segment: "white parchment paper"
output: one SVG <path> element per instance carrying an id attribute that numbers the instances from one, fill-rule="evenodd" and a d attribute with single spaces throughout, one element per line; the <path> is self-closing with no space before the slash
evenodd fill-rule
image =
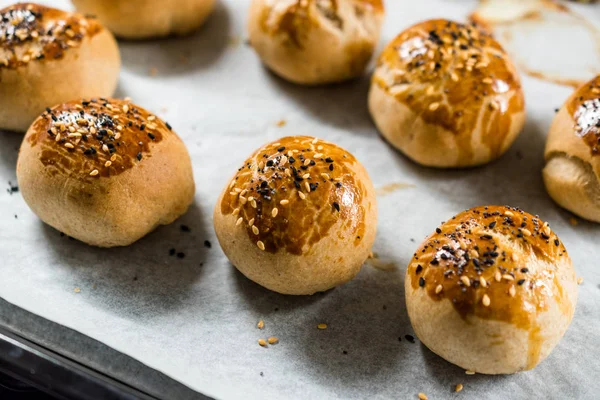
<path id="1" fill-rule="evenodd" d="M 27 207 L 19 193 L 0 192 L 0 296 L 22 308 L 79 331 L 129 355 L 203 393 L 221 399 L 316 399 L 413 398 L 422 391 L 432 399 L 458 397 L 467 399 L 498 398 L 591 399 L 600 397 L 600 226 L 581 221 L 575 226 L 569 223 L 570 214 L 558 208 L 545 193 L 541 177 L 545 136 L 556 107 L 560 106 L 572 89 L 523 76 L 528 112 L 526 128 L 510 151 L 500 160 L 482 168 L 459 171 L 442 171 L 417 167 L 385 143 L 372 124 L 366 106 L 369 77 L 338 86 L 305 89 L 282 81 L 263 69 L 251 48 L 245 45 L 245 18 L 249 1 L 223 0 L 205 28 L 192 37 L 148 42 L 120 42 L 123 62 L 118 96 L 131 96 L 134 101 L 169 121 L 184 140 L 192 156 L 197 187 L 196 202 L 184 217 L 127 248 L 97 249 L 69 239 L 42 223 Z M 509 376 L 470 376 L 404 336 L 413 333 L 405 309 L 403 285 L 405 266 L 419 242 L 441 222 L 464 209 L 483 204 L 510 204 L 547 219 L 567 246 L 579 276 L 583 277 L 576 315 L 566 335 L 548 359 L 532 371 Z M 253 150 L 268 141 L 291 134 L 310 134 L 332 141 L 352 151 L 366 166 L 377 188 L 392 184 L 410 184 L 402 189 L 383 191 L 379 198 L 380 220 L 374 250 L 389 272 L 366 265 L 354 281 L 327 293 L 308 297 L 288 297 L 269 292 L 243 277 L 229 264 L 218 246 L 212 227 L 212 208 L 228 177 Z M 464 20 L 476 3 L 456 0 L 407 1 L 387 0 L 387 18 L 381 46 L 408 25 L 433 16 Z M 15 182 L 15 167 L 21 135 L 0 133 L 0 184 Z M 281 343 L 262 349 L 256 339 L 277 336 Z M 460 382 L 466 387 L 459 395 L 453 393 L 453 387 Z M 168 255 L 171 248 L 186 255 L 181 259 Z M 264 331 L 254 327 L 259 319 L 266 321 Z M 68 1 L 45 2 L 67 8 Z M 327 330 L 317 330 L 317 323 L 328 323 Z M 191 232 L 181 231 L 180 224 L 189 225 Z"/>

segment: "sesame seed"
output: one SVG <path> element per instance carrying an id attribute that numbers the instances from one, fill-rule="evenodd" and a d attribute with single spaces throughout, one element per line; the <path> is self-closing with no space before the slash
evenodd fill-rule
<path id="1" fill-rule="evenodd" d="M 248 221 L 248 226 L 253 226 L 255 221 L 255 219 L 253 218 Z"/>
<path id="2" fill-rule="evenodd" d="M 244 205 L 246 204 L 248 200 L 246 199 L 248 198 L 246 198 L 240 194 L 240 196 L 238 197 L 241 204 Z"/>
<path id="3" fill-rule="evenodd" d="M 438 284 L 435 290 L 435 293 L 438 294 L 443 290 L 443 286 L 440 284 Z"/>
<path id="4" fill-rule="evenodd" d="M 487 280 L 486 282 L 485 278 L 481 277 L 480 278 L 479 277 L 480 283 L 482 287 L 486 287 L 487 285 Z"/>
<path id="5" fill-rule="evenodd" d="M 102 145 L 102 150 L 106 152 L 109 152 L 109 149 L 107 145 L 105 144 Z"/>
<path id="6" fill-rule="evenodd" d="M 464 285 L 469 287 L 471 285 L 470 283 L 470 279 L 466 276 L 462 276 L 460 279 Z"/>
<path id="7" fill-rule="evenodd" d="M 310 184 L 307 180 L 305 183 L 305 187 L 308 193 L 309 192 L 310 194 L 311 190 Z"/>
<path id="8" fill-rule="evenodd" d="M 489 107 L 493 110 L 498 110 L 500 107 L 496 101 L 492 101 L 489 103 Z"/>
<path id="9" fill-rule="evenodd" d="M 518 255 L 515 253 L 514 252 L 511 256 L 511 258 L 513 261 L 517 261 L 518 259 Z"/>
<path id="10" fill-rule="evenodd" d="M 306 160 L 305 158 L 304 164 L 302 165 L 307 166 L 309 165 L 311 160 L 307 158 Z"/>
<path id="11" fill-rule="evenodd" d="M 272 210 L 272 214 L 271 212 L 273 218 L 275 218 L 278 214 L 278 208 L 273 208 Z"/>
<path id="12" fill-rule="evenodd" d="M 325 173 L 321 173 L 321 177 L 324 179 L 329 180 L 330 178 L 329 174 Z"/>
<path id="13" fill-rule="evenodd" d="M 461 384 L 457 384 L 455 387 L 455 392 L 459 392 L 463 390 L 463 385 Z"/>
<path id="14" fill-rule="evenodd" d="M 104 165 L 106 166 L 104 167 L 110 167 L 112 163 L 110 160 L 108 161 L 106 161 Z"/>
<path id="15" fill-rule="evenodd" d="M 504 214 L 506 216 L 514 216 L 514 214 L 510 211 L 505 211 Z"/>
<path id="16" fill-rule="evenodd" d="M 265 324 L 263 320 L 259 320 L 257 324 L 257 328 L 259 329 L 263 329 Z"/>
<path id="17" fill-rule="evenodd" d="M 258 235 L 260 233 L 258 227 L 257 229 L 256 225 L 252 225 L 252 230 L 255 235 Z"/>
<path id="18" fill-rule="evenodd" d="M 71 149 L 75 148 L 74 147 L 74 145 L 68 142 L 66 144 L 65 142 L 65 147 Z"/>
<path id="19" fill-rule="evenodd" d="M 489 306 L 491 301 L 488 295 L 486 294 L 484 294 L 482 300 L 482 304 L 487 307 Z"/>
<path id="20" fill-rule="evenodd" d="M 281 205 L 285 205 L 289 204 L 289 200 L 285 199 L 283 200 L 281 200 L 280 203 Z"/>
<path id="21" fill-rule="evenodd" d="M 243 219 L 241 216 L 236 222 L 236 226 L 238 226 L 242 224 L 243 220 Z"/>
<path id="22" fill-rule="evenodd" d="M 509 288 L 509 293 L 511 297 L 514 297 L 516 294 L 516 289 L 514 285 Z"/>
<path id="23" fill-rule="evenodd" d="M 428 107 L 430 111 L 436 111 L 439 107 L 440 104 L 436 102 L 432 103 Z"/>
<path id="24" fill-rule="evenodd" d="M 156 116 L 152 115 L 150 115 L 147 119 L 148 121 L 152 121 L 156 119 Z"/>
<path id="25" fill-rule="evenodd" d="M 514 281 L 514 277 L 512 275 L 508 274 L 504 274 L 503 276 L 502 274 L 502 278 L 509 281 Z"/>
<path id="26" fill-rule="evenodd" d="M 532 235 L 531 231 L 525 228 L 522 228 L 521 231 L 525 236 L 530 236 Z"/>
<path id="27" fill-rule="evenodd" d="M 315 153 L 314 156 L 314 158 L 320 158 L 324 155 L 320 153 L 319 153 Z"/>
<path id="28" fill-rule="evenodd" d="M 257 208 L 257 204 L 256 200 L 252 200 L 252 202 L 250 203 L 252 207 L 256 209 Z"/>
<path id="29" fill-rule="evenodd" d="M 257 244 L 258 248 L 261 250 L 265 250 L 265 246 L 263 242 L 262 241 L 258 241 Z"/>
<path id="30" fill-rule="evenodd" d="M 95 169 L 90 172 L 90 176 L 95 176 L 99 174 L 99 171 L 96 169 Z"/>
<path id="31" fill-rule="evenodd" d="M 279 341 L 279 339 L 275 337 L 269 337 L 267 340 L 269 344 L 277 344 Z"/>
<path id="32" fill-rule="evenodd" d="M 496 271 L 494 275 L 495 280 L 498 282 L 500 282 L 502 278 L 502 276 L 500 272 L 501 271 Z"/>
<path id="33" fill-rule="evenodd" d="M 307 179 L 310 178 L 310 174 L 308 173 L 304 174 L 302 177 L 303 179 Z"/>
<path id="34" fill-rule="evenodd" d="M 233 210 L 232 214 L 233 216 L 237 216 L 239 214 L 240 210 L 241 209 L 237 208 Z"/>
<path id="35" fill-rule="evenodd" d="M 267 342 L 263 339 L 258 339 L 258 344 L 263 347 L 267 347 Z"/>
<path id="36" fill-rule="evenodd" d="M 306 198 L 305 194 L 303 192 L 299 191 L 298 193 L 300 198 L 303 200 Z"/>
<path id="37" fill-rule="evenodd" d="M 321 330 L 327 329 L 328 325 L 327 327 L 327 324 L 323 323 L 321 323 L 317 325 L 317 328 Z"/>

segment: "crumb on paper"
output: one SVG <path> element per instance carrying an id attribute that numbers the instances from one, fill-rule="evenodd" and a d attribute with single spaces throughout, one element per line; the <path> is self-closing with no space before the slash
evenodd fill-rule
<path id="1" fill-rule="evenodd" d="M 258 344 L 263 347 L 267 347 L 267 343 L 264 339 L 260 338 L 262 339 L 258 339 Z"/>
<path id="2" fill-rule="evenodd" d="M 81 291 L 82 290 L 78 287 L 74 288 L 74 290 L 75 293 L 80 293 Z"/>
<path id="3" fill-rule="evenodd" d="M 156 67 L 151 67 L 149 71 L 151 77 L 152 76 L 156 76 L 158 73 L 158 71 Z"/>
<path id="4" fill-rule="evenodd" d="M 584 280 L 584 278 L 583 277 L 579 277 L 577 280 L 577 284 L 579 285 L 583 284 Z"/>
<path id="5" fill-rule="evenodd" d="M 263 320 L 259 320 L 257 324 L 257 328 L 259 329 L 263 329 L 265 325 L 265 324 Z"/>
<path id="6" fill-rule="evenodd" d="M 577 226 L 578 224 L 578 220 L 576 218 L 572 217 L 568 219 L 570 220 L 569 221 L 572 226 Z"/>
<path id="7" fill-rule="evenodd" d="M 465 373 L 465 374 L 470 375 L 475 375 L 475 372 L 470 370 L 466 370 Z"/>
<path id="8" fill-rule="evenodd" d="M 278 121 L 276 125 L 279 127 L 282 127 L 286 125 L 287 123 L 288 122 L 284 119 L 282 119 Z"/>
<path id="9" fill-rule="evenodd" d="M 319 323 L 317 326 L 318 329 L 322 330 L 327 329 L 328 325 L 327 327 L 327 324 L 323 323 Z"/>
<path id="10" fill-rule="evenodd" d="M 188 64 L 189 62 L 189 55 L 185 54 L 181 54 L 179 57 L 179 60 L 180 64 Z"/>
<path id="11" fill-rule="evenodd" d="M 421 392 L 422 393 L 418 393 L 418 398 L 421 400 L 428 400 L 428 398 L 425 394 Z"/>
<path id="12" fill-rule="evenodd" d="M 267 340 L 269 344 L 274 345 L 272 344 L 277 344 L 279 341 L 280 340 L 276 337 L 269 337 Z"/>
<path id="13" fill-rule="evenodd" d="M 417 186 L 413 184 L 396 182 L 397 183 L 390 183 L 382 186 L 376 189 L 376 195 L 380 197 L 382 197 L 393 193 L 401 189 L 409 188 L 413 188 Z"/>
<path id="14" fill-rule="evenodd" d="M 455 390 L 453 391 L 458 392 L 459 392 L 463 390 L 464 386 L 463 388 L 463 384 L 458 384 L 455 386 Z"/>
<path id="15" fill-rule="evenodd" d="M 369 257 L 365 263 L 377 269 L 386 272 L 390 272 L 395 271 L 398 269 L 397 265 L 393 262 L 380 260 L 377 253 L 370 252 Z"/>

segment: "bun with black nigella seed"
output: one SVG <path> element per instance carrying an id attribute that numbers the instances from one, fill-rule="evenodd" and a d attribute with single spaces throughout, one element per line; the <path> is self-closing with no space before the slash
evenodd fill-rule
<path id="1" fill-rule="evenodd" d="M 375 237 L 377 222 L 377 208 L 374 188 L 363 165 L 348 152 L 334 144 L 313 137 L 296 136 L 283 138 L 260 148 L 247 159 L 227 184 L 216 205 L 214 213 L 215 230 L 221 246 L 232 264 L 248 278 L 269 289 L 283 294 L 306 295 L 327 290 L 351 280 L 358 272 L 369 254 Z"/>
<path id="2" fill-rule="evenodd" d="M 554 118 L 548 135 L 545 153 L 546 164 L 543 170 L 543 176 L 546 188 L 551 197 L 561 206 L 583 218 L 596 222 L 600 222 L 600 83 L 600 75 L 579 88 L 570 96 Z"/>
<path id="3" fill-rule="evenodd" d="M 190 157 L 184 144 L 169 124 L 127 100 L 97 98 L 66 103 L 47 109 L 30 127 L 22 143 L 17 164 L 17 177 L 23 197 L 31 209 L 41 220 L 67 235 L 91 245 L 103 247 L 124 246 L 133 243 L 160 225 L 169 224 L 186 212 L 193 199 L 195 190 Z"/>
<path id="4" fill-rule="evenodd" d="M 249 37 L 252 46 L 266 66 L 279 76 L 294 83 L 310 85 L 323 84 L 343 81 L 362 75 L 371 58 L 378 41 L 385 14 L 383 0 L 295 0 L 289 1 L 253 0 L 250 7 L 248 23 Z"/>
<path id="5" fill-rule="evenodd" d="M 490 206 L 475 208 L 462 212 L 443 224 L 419 246 L 407 268 L 405 283 L 405 291 L 408 314 L 415 332 L 425 346 L 448 361 L 470 371 L 487 374 L 509 374 L 533 368 L 548 356 L 565 333 L 572 319 L 577 301 L 577 282 L 570 258 L 563 244 L 549 226 L 538 217 L 512 207 Z"/>
<path id="6" fill-rule="evenodd" d="M 95 16 L 113 32 L 118 37 L 129 39 L 145 39 L 163 37 L 171 35 L 187 35 L 198 29 L 207 19 L 213 11 L 215 4 L 215 0 L 71 0 L 79 12 Z"/>
<path id="7" fill-rule="evenodd" d="M 524 96 L 518 73 L 507 55 L 498 42 L 475 26 L 439 19 L 419 23 L 405 30 L 387 45 L 380 57 L 372 80 L 369 98 L 370 112 L 380 132 L 395 147 L 415 162 L 426 166 L 443 168 L 468 167 L 485 164 L 501 156 L 510 146 L 523 128 L 525 120 Z"/>
<path id="8" fill-rule="evenodd" d="M 46 107 L 83 97 L 96 96 L 112 96 L 118 81 L 120 66 L 120 57 L 117 44 L 111 33 L 95 20 L 79 14 L 67 12 L 31 3 L 19 3 L 0 10 L 0 129 L 24 132 L 34 120 Z"/>

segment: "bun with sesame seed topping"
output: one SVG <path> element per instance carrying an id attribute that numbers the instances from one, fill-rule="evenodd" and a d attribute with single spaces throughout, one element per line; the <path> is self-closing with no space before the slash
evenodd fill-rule
<path id="1" fill-rule="evenodd" d="M 406 272 L 405 291 L 408 313 L 415 332 L 424 345 L 444 359 L 469 371 L 486 374 L 508 374 L 531 369 L 547 357 L 565 333 L 572 319 L 577 301 L 577 288 L 576 275 L 565 247 L 548 225 L 535 216 L 511 207 L 490 206 L 474 208 L 461 213 L 444 223 L 420 245 L 409 264 Z"/>
<path id="2" fill-rule="evenodd" d="M 171 35 L 187 35 L 198 29 L 206 20 L 214 9 L 215 0 L 121 0 L 71 0 L 78 11 L 87 14 L 94 15 L 118 37 L 129 39 L 146 39 L 164 37 Z"/>
<path id="3" fill-rule="evenodd" d="M 600 223 L 600 76 L 597 76 L 574 92 L 565 103 L 556 115 L 550 128 L 545 151 L 546 164 L 543 170 L 543 176 L 547 191 L 554 200 L 561 206 L 583 218 Z"/>
<path id="4" fill-rule="evenodd" d="M 72 237 L 88 244 L 102 247 L 125 246 L 136 241 L 159 226 L 171 223 L 185 212 L 193 200 L 195 190 L 189 154 L 184 144 L 167 123 L 127 100 L 105 99 L 101 98 L 65 103 L 46 110 L 30 127 L 21 146 L 17 164 L 17 177 L 23 197 L 34 213 L 46 223 Z"/>
<path id="5" fill-rule="evenodd" d="M 414 161 L 425 166 L 444 168 L 467 167 L 485 164 L 501 156 L 510 146 L 523 128 L 525 120 L 525 108 L 523 91 L 517 71 L 500 45 L 489 35 L 472 25 L 466 25 L 440 19 L 422 22 L 407 29 L 388 44 L 379 59 L 372 81 L 369 96 L 369 106 L 372 117 L 383 136 L 395 147 Z"/>
<path id="6" fill-rule="evenodd" d="M 364 71 L 371 58 L 378 41 L 384 17 L 384 6 L 382 0 L 290 0 L 286 1 L 264 0 L 253 0 L 250 7 L 248 26 L 250 42 L 266 66 L 279 76 L 294 83 L 312 85 L 339 82 L 360 76 Z"/>
<path id="7" fill-rule="evenodd" d="M 269 289 L 283 294 L 306 295 L 327 290 L 351 280 L 358 272 L 369 254 L 375 237 L 377 222 L 377 208 L 374 188 L 364 167 L 348 152 L 334 144 L 311 137 L 297 136 L 284 138 L 262 147 L 249 157 L 224 189 L 215 207 L 214 216 L 215 230 L 222 248 L 233 265 L 248 278 Z"/>
<path id="8" fill-rule="evenodd" d="M 0 10 L 0 129 L 24 132 L 45 107 L 83 97 L 92 96 L 111 96 L 117 85 L 120 67 L 120 57 L 117 44 L 112 34 L 96 21 L 79 14 L 71 13 L 30 3 L 19 3 Z"/>

